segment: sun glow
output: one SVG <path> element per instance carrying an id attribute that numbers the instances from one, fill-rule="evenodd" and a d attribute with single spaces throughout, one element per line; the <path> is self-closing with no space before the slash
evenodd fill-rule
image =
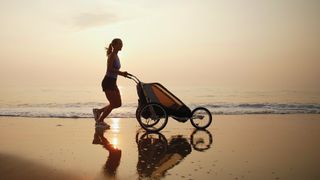
<path id="1" fill-rule="evenodd" d="M 113 147 L 117 149 L 118 147 L 119 149 L 119 141 L 118 134 L 120 130 L 120 127 L 119 122 L 120 124 L 120 119 L 118 118 L 111 118 L 111 128 L 112 126 L 111 131 L 113 132 L 112 134 L 111 143 L 113 146 Z"/>
<path id="2" fill-rule="evenodd" d="M 112 127 L 111 131 L 117 133 L 119 133 L 120 129 L 119 120 L 121 119 L 117 118 L 111 118 L 111 127 Z"/>
<path id="3" fill-rule="evenodd" d="M 118 136 L 117 138 L 116 136 L 112 138 L 111 143 L 114 148 L 117 149 L 119 148 L 119 143 Z"/>

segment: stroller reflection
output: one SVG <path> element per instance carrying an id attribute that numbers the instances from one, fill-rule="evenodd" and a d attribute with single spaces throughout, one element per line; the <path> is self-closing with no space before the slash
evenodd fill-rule
<path id="1" fill-rule="evenodd" d="M 100 128 L 96 128 L 95 130 L 94 137 L 92 144 L 98 144 L 102 145 L 102 147 L 108 151 L 109 151 L 109 155 L 105 164 L 103 168 L 104 172 L 104 175 L 107 177 L 111 177 L 116 175 L 116 171 L 120 163 L 121 155 L 121 150 L 114 147 L 104 136 L 104 132 L 106 131 Z"/>
<path id="2" fill-rule="evenodd" d="M 211 133 L 206 130 L 196 130 L 191 133 L 190 139 L 190 144 L 186 137 L 179 135 L 171 136 L 168 141 L 162 133 L 146 133 L 140 136 L 139 131 L 136 136 L 136 140 L 138 147 L 138 152 L 139 154 L 137 166 L 137 170 L 140 177 L 144 177 L 159 178 L 165 176 L 166 171 L 177 165 L 188 155 L 192 152 L 192 149 L 202 152 L 208 150 L 213 142 Z"/>

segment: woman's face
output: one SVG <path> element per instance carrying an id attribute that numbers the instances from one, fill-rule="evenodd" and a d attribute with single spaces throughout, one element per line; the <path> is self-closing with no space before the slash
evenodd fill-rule
<path id="1" fill-rule="evenodd" d="M 116 42 L 114 46 L 114 50 L 115 49 L 119 51 L 122 49 L 123 45 L 121 40 L 120 40 Z"/>

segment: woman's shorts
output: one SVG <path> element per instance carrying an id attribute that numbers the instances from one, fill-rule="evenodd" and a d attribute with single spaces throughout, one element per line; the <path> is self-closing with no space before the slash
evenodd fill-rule
<path id="1" fill-rule="evenodd" d="M 117 79 L 105 76 L 103 80 L 101 86 L 102 84 L 102 87 L 103 91 L 113 91 L 118 90 L 117 83 L 116 84 Z"/>

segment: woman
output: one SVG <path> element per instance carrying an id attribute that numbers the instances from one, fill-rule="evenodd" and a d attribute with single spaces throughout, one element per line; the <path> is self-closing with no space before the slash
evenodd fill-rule
<path id="1" fill-rule="evenodd" d="M 125 71 L 124 72 L 120 71 L 120 66 L 121 68 L 120 61 L 118 55 L 118 53 L 122 48 L 123 45 L 121 39 L 117 38 L 113 39 L 108 48 L 106 48 L 107 52 L 107 71 L 105 76 L 102 82 L 102 88 L 105 93 L 106 97 L 110 104 L 100 109 L 93 109 L 94 119 L 95 117 L 96 123 L 96 127 L 98 127 L 111 128 L 108 124 L 104 122 L 104 119 L 109 115 L 112 110 L 121 106 L 121 98 L 119 90 L 117 86 L 117 76 L 120 75 L 125 77 L 129 74 Z"/>

